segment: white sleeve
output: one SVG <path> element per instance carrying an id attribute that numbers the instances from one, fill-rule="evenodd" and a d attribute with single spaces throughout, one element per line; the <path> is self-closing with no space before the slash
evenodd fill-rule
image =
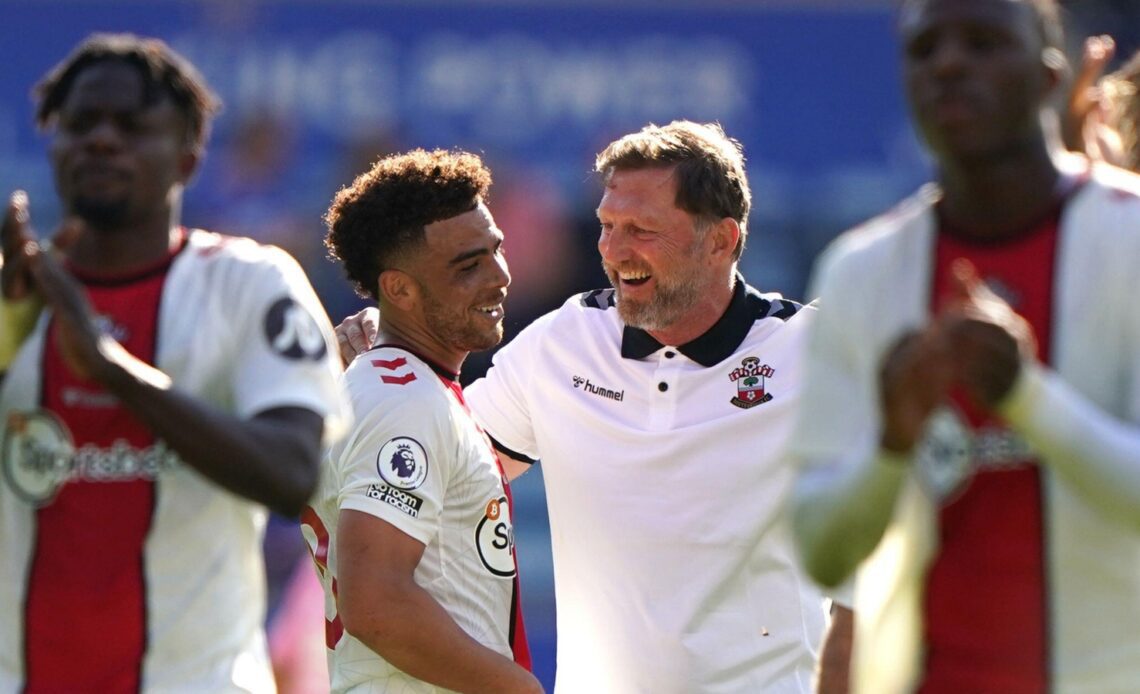
<path id="1" fill-rule="evenodd" d="M 878 447 L 880 422 L 877 382 L 878 355 L 867 336 L 860 337 L 857 328 L 870 318 L 859 315 L 862 307 L 842 278 L 842 268 L 832 262 L 835 248 L 821 260 L 815 275 L 821 307 L 809 333 L 804 385 L 791 444 L 792 457 L 799 468 L 791 499 L 793 526 L 798 550 L 809 573 L 822 584 L 834 587 L 849 577 L 861 561 L 873 551 L 892 516 L 896 497 L 909 468 L 909 461 L 884 454 Z"/>
<path id="2" fill-rule="evenodd" d="M 549 320 L 549 314 L 530 325 L 494 355 L 492 365 L 485 376 L 464 389 L 465 398 L 478 422 L 494 440 L 511 451 L 535 459 L 540 458 L 534 431 L 529 395 L 536 386 L 533 378 L 535 371 L 533 364 Z"/>
<path id="3" fill-rule="evenodd" d="M 340 369 L 336 344 L 331 325 L 315 293 L 299 265 L 282 250 L 269 248 L 266 259 L 243 268 L 243 296 L 234 298 L 235 315 L 246 317 L 240 321 L 238 349 L 231 367 L 232 389 L 235 411 L 239 416 L 248 417 L 271 408 L 290 406 L 314 411 L 326 419 L 326 441 L 336 437 L 348 423 L 347 408 L 338 380 Z"/>
<path id="4" fill-rule="evenodd" d="M 1001 413 L 1042 457 L 1046 464 L 1084 498 L 1090 507 L 1097 508 L 1136 529 L 1140 529 L 1140 427 L 1111 417 L 1065 382 L 1059 375 L 1036 364 L 1026 363 L 1015 385 L 1000 409 Z"/>
<path id="5" fill-rule="evenodd" d="M 437 535 L 445 495 L 455 461 L 458 444 L 454 439 L 454 428 L 450 422 L 450 411 L 445 396 L 433 397 L 417 389 L 406 398 L 377 400 L 365 411 L 357 411 L 358 421 L 334 464 L 340 472 L 341 485 L 337 499 L 338 508 L 364 512 L 387 521 L 405 533 L 426 545 Z"/>

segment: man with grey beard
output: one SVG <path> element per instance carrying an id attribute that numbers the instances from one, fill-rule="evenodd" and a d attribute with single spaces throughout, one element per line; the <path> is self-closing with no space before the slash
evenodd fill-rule
<path id="1" fill-rule="evenodd" d="M 529 326 L 497 354 L 487 376 L 466 388 L 468 404 L 497 447 L 511 478 L 542 459 L 552 535 L 558 617 L 557 692 L 811 692 L 826 618 L 824 600 L 796 564 L 782 507 L 793 476 L 783 454 L 798 396 L 803 336 L 815 310 L 750 287 L 736 269 L 745 241 L 750 195 L 741 149 L 718 125 L 678 121 L 662 127 L 650 125 L 611 144 L 596 159 L 605 188 L 597 213 L 600 223 L 599 251 L 612 287 L 580 294 Z M 821 676 L 824 689 L 846 675 L 846 648 L 836 648 Z M 342 352 L 361 348 L 360 318 L 341 325 Z M 849 637 L 850 612 L 837 607 L 836 639 Z"/>

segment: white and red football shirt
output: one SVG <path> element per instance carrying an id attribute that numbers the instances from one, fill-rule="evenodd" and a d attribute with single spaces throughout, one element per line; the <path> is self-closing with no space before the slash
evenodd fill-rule
<path id="1" fill-rule="evenodd" d="M 1059 216 L 998 244 L 972 243 L 943 228 L 936 213 L 941 191 L 930 185 L 885 214 L 841 236 L 820 258 L 813 279 L 822 307 L 807 344 L 803 402 L 791 453 L 803 467 L 794 494 L 797 517 L 818 519 L 819 526 L 797 536 L 806 554 L 843 567 L 864 554 L 855 589 L 856 637 L 852 671 L 853 691 L 1133 691 L 1140 677 L 1140 535 L 1136 530 L 1140 513 L 1140 314 L 1133 299 L 1140 253 L 1140 179 L 1112 167 L 1088 164 L 1084 159 L 1059 158 L 1070 181 L 1081 184 L 1068 195 Z M 959 256 L 972 260 L 993 288 L 1028 319 L 1037 335 L 1040 361 L 1027 359 L 1011 394 L 998 408 L 1001 418 L 983 419 L 959 398 L 934 414 L 912 456 L 891 455 L 879 449 L 881 360 L 903 336 L 928 324 L 944 287 L 947 264 Z"/>
<path id="2" fill-rule="evenodd" d="M 414 693 L 445 691 L 403 673 L 341 627 L 336 606 L 337 555 L 336 542 L 339 512 L 346 508 L 383 519 L 426 546 L 414 578 L 473 639 L 530 669 L 530 661 L 521 619 L 510 496 L 499 462 L 490 442 L 469 414 L 456 376 L 400 347 L 380 346 L 357 357 L 343 376 L 357 420 L 353 430 L 326 455 L 319 492 L 302 517 L 302 529 L 313 553 L 326 596 L 326 635 L 332 690 L 395 691 Z"/>
<path id="3" fill-rule="evenodd" d="M 987 415 L 957 391 L 938 415 L 941 419 L 933 436 L 955 430 L 957 436 L 923 444 L 967 450 L 959 469 L 948 469 L 938 456 L 920 454 L 915 469 L 933 498 L 939 500 L 939 551 L 928 569 L 924 594 L 926 661 L 922 692 L 1003 691 L 1044 692 L 1048 678 L 1048 625 L 1044 517 L 1041 469 L 1035 455 L 998 415 Z M 1041 362 L 1049 364 L 1054 268 L 1060 207 L 1029 228 L 1002 241 L 980 240 L 942 223 L 935 242 L 932 307 L 938 313 L 950 291 L 951 265 L 958 259 L 970 260 L 989 287 L 1009 303 L 1033 328 Z"/>
<path id="4" fill-rule="evenodd" d="M 265 595 L 261 548 L 266 509 L 221 489 L 187 466 L 100 385 L 73 376 L 56 349 L 51 316 L 44 316 L 13 362 L 0 391 L 2 481 L 0 489 L 0 647 L 0 691 L 273 691 L 262 627 Z M 249 417 L 273 407 L 296 406 L 318 412 L 333 428 L 347 414 L 336 381 L 336 350 L 328 320 L 298 264 L 280 249 L 202 231 L 190 231 L 179 248 L 158 264 L 123 277 L 76 274 L 107 331 L 134 355 L 170 375 L 174 387 L 235 416 Z"/>

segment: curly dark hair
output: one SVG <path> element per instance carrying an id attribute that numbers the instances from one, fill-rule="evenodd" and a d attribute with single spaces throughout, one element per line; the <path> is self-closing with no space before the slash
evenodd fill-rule
<path id="1" fill-rule="evenodd" d="M 718 123 L 701 124 L 689 121 L 678 120 L 663 126 L 651 124 L 608 145 L 596 158 L 595 169 L 607 182 L 615 170 L 630 170 L 676 165 L 677 193 L 675 205 L 705 222 L 714 222 L 727 217 L 737 220 L 741 232 L 733 257 L 739 259 L 743 251 L 747 233 L 746 225 L 751 203 L 751 195 L 745 168 L 742 147 L 739 142 L 727 136 Z"/>
<path id="2" fill-rule="evenodd" d="M 378 279 L 381 272 L 391 268 L 399 256 L 424 241 L 424 226 L 473 210 L 480 201 L 486 202 L 492 180 L 491 173 L 478 155 L 461 151 L 415 149 L 409 152 L 384 157 L 337 194 L 324 218 L 328 229 L 325 242 L 330 257 L 342 263 L 346 274 L 359 295 L 378 300 Z"/>
<path id="3" fill-rule="evenodd" d="M 49 71 L 35 87 L 33 93 L 38 102 L 35 118 L 39 128 L 48 128 L 53 124 L 75 81 L 84 69 L 96 64 L 111 61 L 123 62 L 138 69 L 144 81 L 144 104 L 152 106 L 164 95 L 169 97 L 185 119 L 187 145 L 199 153 L 208 139 L 211 120 L 221 110 L 221 102 L 195 67 L 161 40 L 124 33 L 116 34 L 96 33 L 89 36 L 74 49 L 71 54 Z"/>

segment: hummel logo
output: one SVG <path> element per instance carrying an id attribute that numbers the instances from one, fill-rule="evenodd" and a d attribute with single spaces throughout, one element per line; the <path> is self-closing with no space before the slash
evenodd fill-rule
<path id="1" fill-rule="evenodd" d="M 582 388 L 587 392 L 609 399 L 620 402 L 624 400 L 624 390 L 617 391 L 592 384 L 589 379 L 575 375 L 572 376 L 573 386 L 575 389 Z"/>

